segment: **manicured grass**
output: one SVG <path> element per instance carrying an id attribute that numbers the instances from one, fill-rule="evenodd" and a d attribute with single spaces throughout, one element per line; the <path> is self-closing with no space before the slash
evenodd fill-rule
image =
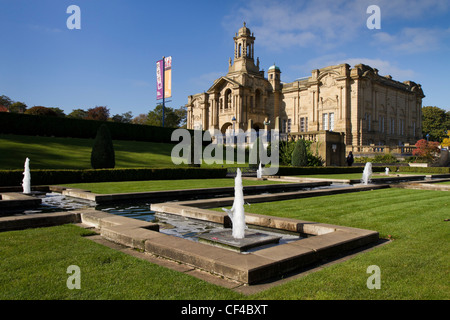
<path id="1" fill-rule="evenodd" d="M 226 179 L 199 179 L 177 180 L 163 180 L 141 181 L 110 182 L 92 183 L 68 184 L 63 186 L 70 188 L 76 188 L 88 190 L 94 193 L 103 194 L 141 192 L 152 191 L 171 190 L 192 189 L 203 188 L 226 187 L 234 187 L 235 181 L 231 178 Z M 290 182 L 285 182 L 262 180 L 249 180 L 243 179 L 243 186 L 277 184 L 288 183 Z"/>
<path id="2" fill-rule="evenodd" d="M 392 237 L 392 242 L 339 264 L 335 264 L 320 271 L 257 294 L 253 298 L 267 299 L 450 299 L 449 285 L 450 243 L 449 223 L 443 220 L 450 218 L 450 199 L 446 191 L 403 190 L 394 188 L 380 190 L 276 202 L 253 204 L 245 208 L 248 212 L 280 216 L 367 229 L 379 231 L 382 238 Z M 366 285 L 368 277 L 367 268 L 372 265 L 378 265 L 381 271 L 381 290 L 369 290 Z"/>
<path id="3" fill-rule="evenodd" d="M 347 173 L 343 174 L 327 174 L 307 175 L 299 175 L 294 177 L 307 178 L 311 178 L 332 179 L 336 179 L 349 180 L 362 179 L 362 173 Z M 385 178 L 388 176 L 383 175 L 373 174 L 372 179 L 381 178 Z"/>
<path id="4" fill-rule="evenodd" d="M 450 260 L 448 223 L 450 202 L 447 192 L 399 189 L 394 188 L 380 190 L 302 199 L 246 205 L 246 211 L 348 226 L 379 231 L 382 238 L 393 238 L 391 242 L 342 262 L 250 296 L 243 296 L 230 290 L 215 286 L 184 274 L 169 270 L 104 247 L 82 237 L 90 232 L 72 225 L 0 233 L 0 299 L 224 299 L 368 299 L 401 299 L 448 300 L 450 296 L 448 277 Z M 69 265 L 78 265 L 81 271 L 81 290 L 69 290 L 66 286 L 68 275 L 66 271 Z M 370 275 L 366 269 L 372 265 L 379 266 L 381 273 L 381 288 L 369 290 L 366 284 Z"/>
<path id="5" fill-rule="evenodd" d="M 450 185 L 450 181 L 446 182 L 441 182 L 437 184 L 443 184 Z"/>
<path id="6" fill-rule="evenodd" d="M 38 300 L 87 299 L 91 300 L 102 299 L 238 299 L 242 296 L 234 292 L 197 279 L 188 275 L 155 265 L 103 246 L 82 237 L 91 233 L 75 225 L 67 225 L 58 227 L 42 228 L 0 233 L 0 300 L 24 300 L 29 299 Z M 66 284 L 68 279 L 72 274 L 67 273 L 67 268 L 72 265 L 80 267 L 80 282 L 81 288 L 69 290 Z"/>
<path id="7" fill-rule="evenodd" d="M 26 157 L 30 158 L 30 168 L 35 169 L 91 169 L 90 158 L 93 143 L 94 139 L 84 139 L 9 135 L 0 134 L 0 169 L 23 169 L 24 164 Z M 172 163 L 171 156 L 171 151 L 174 145 L 162 143 L 127 141 L 120 141 L 116 140 L 114 143 L 116 162 L 116 168 L 155 167 L 167 167 L 176 166 Z"/>

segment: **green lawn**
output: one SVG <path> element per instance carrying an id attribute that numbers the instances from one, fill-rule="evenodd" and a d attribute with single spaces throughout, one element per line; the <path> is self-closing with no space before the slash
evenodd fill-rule
<path id="1" fill-rule="evenodd" d="M 93 143 L 93 139 L 60 138 L 54 137 L 42 137 L 0 134 L 0 169 L 23 169 L 24 164 L 26 157 L 30 158 L 30 169 L 91 169 L 90 158 Z M 171 159 L 171 151 L 174 145 L 170 144 L 146 142 L 128 141 L 118 141 L 117 139 L 114 143 L 116 162 L 116 168 L 157 167 L 169 167 L 174 166 Z"/>
<path id="2" fill-rule="evenodd" d="M 234 179 L 229 178 L 227 179 L 198 179 L 176 180 L 162 180 L 140 181 L 111 182 L 91 183 L 68 184 L 63 186 L 70 188 L 76 188 L 88 190 L 94 193 L 102 194 L 119 193 L 144 192 L 151 191 L 171 190 L 190 189 L 204 188 L 225 187 L 234 187 L 235 182 Z M 284 184 L 289 182 L 285 182 L 262 180 L 249 180 L 243 179 L 243 186 L 275 184 Z"/>
<path id="3" fill-rule="evenodd" d="M 342 174 L 327 174 L 307 175 L 298 175 L 294 177 L 305 178 L 310 178 L 331 179 L 337 179 L 348 180 L 361 179 L 362 177 L 362 173 L 346 173 Z M 382 178 L 388 177 L 384 175 L 373 174 L 371 179 Z"/>
<path id="4" fill-rule="evenodd" d="M 255 298 L 288 299 L 450 299 L 449 285 L 450 245 L 449 223 L 443 220 L 450 217 L 450 199 L 447 192 L 438 191 L 406 190 L 393 188 L 340 195 L 312 198 L 260 204 L 253 204 L 245 210 L 250 212 L 288 217 L 312 221 L 342 225 L 379 231 L 382 238 L 392 237 L 394 239 L 391 243 L 356 257 L 343 263 L 334 265 L 321 271 L 255 295 Z M 378 265 L 381 271 L 381 290 L 368 290 L 366 286 L 368 275 L 366 271 L 369 265 Z"/>
<path id="5" fill-rule="evenodd" d="M 35 300 L 48 299 L 54 300 L 69 299 L 206 299 L 234 299 L 242 297 L 229 290 L 213 285 L 190 276 L 155 265 L 103 246 L 82 237 L 91 233 L 75 225 L 66 225 L 57 227 L 43 228 L 0 233 L 0 296 L 0 300 L 11 299 L 16 300 L 31 299 Z M 80 279 L 81 289 L 69 290 L 66 285 L 68 277 L 67 268 L 73 264 L 80 268 Z"/>
<path id="6" fill-rule="evenodd" d="M 94 139 L 86 139 L 30 136 L 0 134 L 0 170 L 19 169 L 23 169 L 26 157 L 30 158 L 30 169 L 91 169 L 90 158 Z M 172 150 L 175 144 L 134 141 L 113 140 L 115 152 L 116 168 L 162 167 L 173 167 L 177 166 L 172 162 L 171 155 Z M 231 167 L 245 167 L 249 164 L 225 164 L 225 160 L 223 164 L 209 164 L 203 163 L 202 167 L 210 168 Z M 186 164 L 182 164 L 178 166 L 186 166 Z"/>
<path id="7" fill-rule="evenodd" d="M 383 238 L 391 237 L 394 241 L 343 262 L 329 266 L 321 270 L 250 296 L 243 296 L 230 290 L 215 286 L 184 274 L 172 271 L 109 249 L 81 237 L 89 232 L 73 225 L 0 233 L 0 299 L 207 299 L 413 299 L 437 299 L 448 300 L 450 296 L 449 284 L 450 244 L 449 222 L 443 221 L 449 217 L 450 199 L 447 192 L 399 189 L 394 188 L 380 190 L 257 204 L 246 207 L 249 212 L 259 213 L 375 230 L 379 231 Z M 66 268 L 71 265 L 78 265 L 81 270 L 81 290 L 66 289 Z M 381 270 L 381 289 L 369 290 L 366 285 L 369 275 L 366 268 L 376 264 Z"/>

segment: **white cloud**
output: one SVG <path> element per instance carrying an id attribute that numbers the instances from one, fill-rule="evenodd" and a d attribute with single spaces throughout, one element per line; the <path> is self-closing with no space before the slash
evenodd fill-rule
<path id="1" fill-rule="evenodd" d="M 245 21 L 258 38 L 258 45 L 277 51 L 298 47 L 303 48 L 328 49 L 353 41 L 362 36 L 363 32 L 367 31 L 366 22 L 369 16 L 366 11 L 368 6 L 374 4 L 379 6 L 381 10 L 381 22 L 382 30 L 376 34 L 375 39 L 381 44 L 393 44 L 397 50 L 409 50 L 413 48 L 420 49 L 435 45 L 442 36 L 442 31 L 423 28 L 404 28 L 397 34 L 390 34 L 383 29 L 384 23 L 407 26 L 415 25 L 416 22 L 444 14 L 450 9 L 450 1 L 446 0 L 335 0 L 308 1 L 280 0 L 250 0 L 240 2 L 238 7 L 223 19 L 222 25 L 228 30 L 237 30 Z"/>
<path id="2" fill-rule="evenodd" d="M 307 2 L 289 1 L 257 1 L 253 0 L 245 3 L 231 14 L 225 17 L 223 24 L 226 29 L 233 30 L 241 26 L 243 21 L 247 22 L 249 27 L 258 37 L 258 44 L 268 48 L 281 50 L 292 47 L 305 47 L 313 45 L 327 46 L 346 39 L 350 39 L 358 27 L 365 23 L 365 12 L 355 16 L 352 8 L 352 4 L 342 0 L 326 1 L 311 1 Z"/>
<path id="3" fill-rule="evenodd" d="M 404 28 L 396 34 L 389 34 L 385 32 L 380 32 L 374 35 L 374 40 L 373 45 L 383 47 L 387 47 L 397 52 L 406 53 L 413 53 L 430 51 L 439 49 L 444 43 L 448 42 L 444 40 L 450 36 L 450 31 L 442 29 L 420 28 Z"/>
<path id="4" fill-rule="evenodd" d="M 370 67 L 378 69 L 380 75 L 391 75 L 394 80 L 401 81 L 411 80 L 415 78 L 417 74 L 413 70 L 409 69 L 403 69 L 397 66 L 391 62 L 386 60 L 379 59 L 361 58 L 348 58 L 350 59 L 345 59 L 341 61 L 337 61 L 332 64 L 347 63 L 352 67 L 356 65 L 361 63 L 370 66 Z"/>
<path id="5" fill-rule="evenodd" d="M 412 80 L 416 78 L 417 74 L 414 70 L 401 68 L 395 63 L 387 60 L 368 58 L 346 58 L 344 54 L 339 53 L 321 56 L 307 61 L 302 65 L 293 66 L 289 67 L 296 72 L 300 72 L 299 77 L 310 76 L 312 70 L 334 65 L 337 65 L 345 63 L 349 64 L 352 68 L 358 64 L 364 64 L 374 68 L 378 69 L 380 75 L 391 75 L 394 80 L 401 81 Z"/>
<path id="6" fill-rule="evenodd" d="M 55 28 L 39 25 L 29 25 L 29 27 L 33 30 L 44 33 L 47 33 L 54 34 L 63 32 L 63 30 L 59 28 Z"/>

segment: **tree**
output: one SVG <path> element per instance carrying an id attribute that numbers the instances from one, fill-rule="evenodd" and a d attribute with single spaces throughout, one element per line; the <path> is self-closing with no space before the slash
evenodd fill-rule
<path id="1" fill-rule="evenodd" d="M 306 166 L 308 163 L 308 155 L 306 145 L 304 140 L 303 139 L 299 139 L 296 143 L 294 149 L 292 153 L 292 157 L 291 162 L 292 166 L 298 166 L 296 167 L 302 166 Z"/>
<path id="2" fill-rule="evenodd" d="M 67 115 L 68 118 L 81 119 L 86 119 L 88 112 L 82 109 L 73 109 L 71 113 Z"/>
<path id="3" fill-rule="evenodd" d="M 416 148 L 416 149 L 413 150 L 413 156 L 415 156 L 422 160 L 429 162 L 433 161 L 436 156 L 440 151 L 439 146 L 439 142 L 429 141 L 425 139 L 421 139 L 415 144 Z"/>
<path id="4" fill-rule="evenodd" d="M 263 162 L 261 160 L 260 154 L 266 154 L 266 150 L 261 139 L 261 138 L 258 137 L 253 144 L 251 149 L 249 153 L 249 167 L 252 168 L 259 168 L 259 163 Z M 262 163 L 263 166 L 266 163 Z"/>
<path id="5" fill-rule="evenodd" d="M 146 125 L 148 120 L 148 115 L 144 114 L 140 114 L 134 118 L 132 118 L 134 119 L 130 122 L 134 124 Z"/>
<path id="6" fill-rule="evenodd" d="M 25 103 L 21 102 L 15 102 L 11 104 L 8 109 L 9 109 L 9 112 L 16 113 L 24 113 L 26 110 L 27 109 L 27 105 Z"/>
<path id="7" fill-rule="evenodd" d="M 58 117 L 62 117 L 64 118 L 66 116 L 63 110 L 57 107 L 50 107 L 52 108 L 48 108 L 54 111 Z"/>
<path id="8" fill-rule="evenodd" d="M 5 106 L 3 107 L 9 108 L 9 107 L 13 102 L 10 98 L 4 95 L 1 95 L 0 98 L 0 105 Z"/>
<path id="9" fill-rule="evenodd" d="M 114 168 L 115 166 L 115 154 L 113 144 L 111 137 L 110 132 L 108 128 L 104 123 L 99 128 L 95 139 L 91 154 L 91 165 L 93 169 Z"/>
<path id="10" fill-rule="evenodd" d="M 109 110 L 107 107 L 103 106 L 97 106 L 94 108 L 89 108 L 87 111 L 87 115 L 86 119 L 91 120 L 107 121 L 109 117 Z"/>
<path id="11" fill-rule="evenodd" d="M 127 112 L 120 115 L 118 114 L 115 115 L 110 119 L 114 122 L 125 123 L 131 123 L 132 119 L 133 119 L 132 112 L 130 111 Z"/>
<path id="12" fill-rule="evenodd" d="M 177 128 L 185 122 L 186 116 L 186 112 L 183 107 L 179 108 L 180 109 L 175 110 L 169 107 L 164 107 L 164 126 L 166 127 Z M 162 105 L 158 105 L 155 109 L 149 112 L 147 118 L 148 118 L 146 124 L 156 126 L 162 126 L 162 115 L 163 117 L 162 109 Z"/>
<path id="13" fill-rule="evenodd" d="M 35 106 L 29 109 L 24 112 L 25 114 L 43 116 L 52 116 L 56 117 L 57 115 L 55 111 L 50 108 L 45 107 L 41 106 Z"/>
<path id="14" fill-rule="evenodd" d="M 444 138 L 442 143 L 442 147 L 446 147 L 449 148 L 450 146 L 450 130 L 447 131 L 447 136 L 449 137 Z"/>
<path id="15" fill-rule="evenodd" d="M 423 130 L 422 128 L 423 137 L 429 135 L 428 140 L 438 141 L 442 141 L 445 136 L 450 124 L 450 112 L 440 108 L 433 106 L 427 106 L 422 108 L 422 122 Z"/>

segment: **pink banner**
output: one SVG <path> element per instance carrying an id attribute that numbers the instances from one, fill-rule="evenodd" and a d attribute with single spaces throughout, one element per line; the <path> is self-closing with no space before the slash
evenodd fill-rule
<path id="1" fill-rule="evenodd" d="M 159 100 L 163 98 L 164 91 L 163 88 L 164 74 L 163 65 L 163 61 L 165 60 L 160 60 L 156 62 L 156 66 L 157 86 L 157 98 L 155 99 Z"/>

